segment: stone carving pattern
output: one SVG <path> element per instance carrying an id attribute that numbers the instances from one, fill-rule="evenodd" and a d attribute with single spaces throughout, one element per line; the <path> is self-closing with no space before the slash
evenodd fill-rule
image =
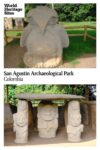
<path id="1" fill-rule="evenodd" d="M 39 136 L 43 138 L 51 138 L 56 136 L 56 132 L 58 127 L 58 107 L 54 105 L 50 105 L 46 104 L 48 105 L 40 105 L 38 108 L 38 126 Z"/>
<path id="2" fill-rule="evenodd" d="M 15 143 L 27 143 L 28 139 L 28 102 L 27 101 L 19 100 L 18 103 L 17 109 L 17 113 L 15 113 L 13 117 L 14 119 L 14 124 L 13 129 L 16 133 L 16 136 Z"/>
<path id="3" fill-rule="evenodd" d="M 80 107 L 80 103 L 77 101 L 71 101 L 70 103 L 69 101 L 68 108 L 68 124 L 66 130 L 67 128 L 68 137 L 68 141 L 73 142 L 77 142 L 81 141 L 81 132 L 83 132 L 83 124 L 81 124 L 81 120 Z"/>

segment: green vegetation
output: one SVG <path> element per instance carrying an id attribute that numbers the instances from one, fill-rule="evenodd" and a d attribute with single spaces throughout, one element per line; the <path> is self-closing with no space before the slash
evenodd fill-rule
<path id="1" fill-rule="evenodd" d="M 42 93 L 47 94 L 45 93 L 50 94 L 72 94 L 83 95 L 84 91 L 85 85 L 7 85 L 9 86 L 5 85 L 4 90 L 4 94 L 5 102 L 7 102 L 11 103 L 11 104 L 16 106 L 17 102 L 18 101 L 14 98 L 14 94 L 15 95 L 19 93 L 36 93 L 34 94 Z M 37 104 L 41 101 L 34 100 L 36 101 L 32 101 L 33 106 L 37 106 Z M 58 100 L 60 101 L 55 101 L 53 102 L 58 104 L 60 105 L 65 103 L 63 102 L 65 101 L 62 101 Z M 7 93 L 7 87 L 8 89 L 8 96 Z"/>
<path id="2" fill-rule="evenodd" d="M 55 10 L 57 11 L 60 21 L 65 21 L 69 22 L 69 21 L 73 22 L 78 21 L 76 22 L 81 21 L 96 21 L 96 6 L 95 2 L 93 5 L 93 3 L 89 4 L 81 4 L 75 3 L 77 4 L 53 4 Z M 25 7 L 25 14 L 27 14 L 29 10 L 32 10 L 30 9 L 37 7 L 35 6 L 45 5 L 51 8 L 52 8 L 52 4 L 26 4 Z"/>
<path id="3" fill-rule="evenodd" d="M 83 25 L 81 26 L 86 25 L 96 26 L 96 22 L 94 21 L 84 21 L 80 22 L 82 21 L 76 22 L 66 22 L 68 21 L 64 22 L 66 21 L 60 23 L 66 26 L 80 26 Z"/>
<path id="4" fill-rule="evenodd" d="M 83 37 L 69 37 L 70 41 L 70 44 L 68 48 L 64 48 L 64 50 L 63 57 L 65 61 L 66 59 L 66 61 L 71 63 L 71 62 L 76 60 L 77 58 L 81 57 L 86 54 L 95 54 L 96 52 L 96 41 L 88 38 L 87 39 L 85 42 L 83 39 Z M 76 30 L 78 31 L 74 30 L 68 30 L 68 33 L 79 34 L 83 33 L 83 31 L 81 30 Z M 92 30 L 88 31 L 89 34 L 95 36 L 96 34 L 95 30 Z"/>
<path id="5" fill-rule="evenodd" d="M 16 31 L 16 28 L 15 31 L 8 31 L 6 32 L 7 36 L 11 36 L 9 37 L 16 36 L 21 36 L 22 31 Z"/>

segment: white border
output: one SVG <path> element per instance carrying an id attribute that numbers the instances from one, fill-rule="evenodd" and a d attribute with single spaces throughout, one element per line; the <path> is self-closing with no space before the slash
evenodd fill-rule
<path id="1" fill-rule="evenodd" d="M 4 82 L 3 81 L 3 60 L 4 62 L 3 54 L 4 56 L 3 47 L 3 26 L 3 4 L 6 3 L 15 3 L 17 2 L 21 4 L 26 3 L 63 3 L 97 3 L 97 68 L 95 69 L 75 69 L 75 74 L 76 74 L 74 78 L 68 79 L 68 80 L 64 78 L 56 78 L 52 79 L 52 83 L 55 84 L 61 84 L 65 83 L 65 79 L 66 80 L 66 84 L 87 84 L 97 84 L 97 121 L 97 146 L 95 147 L 74 147 L 73 148 L 69 147 L 63 147 L 63 149 L 65 148 L 76 149 L 81 148 L 81 149 L 85 148 L 86 150 L 90 148 L 93 149 L 99 149 L 100 145 L 100 116 L 99 118 L 100 110 L 100 79 L 99 75 L 100 67 L 100 45 L 98 41 L 98 38 L 100 42 L 100 5 L 99 0 L 43 0 L 45 1 L 41 0 L 21 0 L 23 1 L 17 0 L 18 1 L 10 0 L 3 0 L 5 1 L 0 1 L 0 11 L 1 9 L 0 16 L 0 36 L 1 34 L 0 43 L 0 49 L 1 53 L 0 64 L 0 98 L 1 102 L 0 107 L 1 114 L 0 118 L 1 122 L 0 131 L 0 149 L 16 149 L 20 150 L 25 149 L 31 149 L 36 148 L 40 149 L 42 148 L 51 149 L 51 147 L 38 147 L 30 146 L 24 147 L 26 146 L 19 147 L 21 146 L 15 147 L 4 147 L 3 144 L 4 139 L 3 138 L 3 117 L 4 119 L 3 106 L 3 86 Z M 51 83 L 50 78 L 46 77 L 42 78 L 35 78 L 35 81 L 32 83 L 43 84 L 47 84 Z M 26 83 L 27 84 L 30 82 L 26 80 L 25 84 Z M 57 149 L 62 149 L 62 147 L 57 147 Z M 10 70 L 12 70 L 11 68 Z M 70 70 L 69 68 L 68 70 Z"/>

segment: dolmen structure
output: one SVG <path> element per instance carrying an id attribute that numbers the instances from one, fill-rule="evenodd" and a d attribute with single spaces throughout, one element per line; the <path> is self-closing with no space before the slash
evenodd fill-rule
<path id="1" fill-rule="evenodd" d="M 28 103 L 29 101 L 38 100 L 42 101 L 38 104 L 37 111 L 37 127 L 39 135 L 42 138 L 52 138 L 56 137 L 56 133 L 58 128 L 58 116 L 59 118 L 58 108 L 57 104 L 52 103 L 53 101 L 58 100 L 64 100 L 68 107 L 65 107 L 65 112 L 67 115 L 65 114 L 65 119 L 66 125 L 65 123 L 66 134 L 69 142 L 80 142 L 81 140 L 81 134 L 84 130 L 84 126 L 81 122 L 80 103 L 81 101 L 85 99 L 83 96 L 72 95 L 66 94 L 30 94 L 25 93 L 21 94 L 17 94 L 14 98 L 18 99 L 17 109 L 17 113 L 14 114 L 14 130 L 16 134 L 15 143 L 27 143 L 28 141 L 28 110 L 29 112 Z"/>

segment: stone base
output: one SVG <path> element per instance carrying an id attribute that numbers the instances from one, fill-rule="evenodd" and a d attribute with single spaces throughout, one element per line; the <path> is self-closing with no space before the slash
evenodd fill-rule
<path id="1" fill-rule="evenodd" d="M 52 138 L 56 137 L 56 129 L 49 129 L 47 132 L 45 129 L 41 129 L 40 131 L 39 129 L 39 136 L 42 138 Z"/>
<path id="2" fill-rule="evenodd" d="M 81 140 L 80 135 L 81 137 L 81 134 L 79 135 L 68 134 L 68 141 L 71 142 L 80 142 Z"/>
<path id="3" fill-rule="evenodd" d="M 24 144 L 28 142 L 28 139 L 15 139 L 15 141 L 13 142 L 20 144 Z"/>
<path id="4" fill-rule="evenodd" d="M 58 57 L 54 56 L 54 57 L 49 58 L 49 55 L 48 57 L 44 57 L 40 56 L 42 57 L 36 56 L 34 56 L 34 54 L 27 52 L 26 52 L 24 56 L 24 59 L 23 60 L 26 66 L 30 68 L 54 68 L 59 66 L 63 64 L 62 56 Z"/>
<path id="5" fill-rule="evenodd" d="M 76 127 L 69 125 L 67 125 L 67 129 L 68 139 L 69 142 L 80 142 L 81 140 L 81 132 L 83 132 L 83 128 L 84 126 L 82 124 Z"/>

